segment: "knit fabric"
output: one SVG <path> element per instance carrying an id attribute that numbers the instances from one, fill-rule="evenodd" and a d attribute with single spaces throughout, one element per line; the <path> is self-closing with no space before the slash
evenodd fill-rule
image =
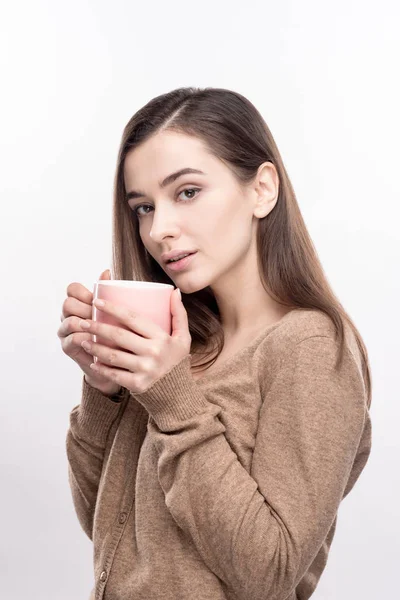
<path id="1" fill-rule="evenodd" d="M 265 329 L 250 344 L 195 381 L 191 375 L 189 355 L 140 395 L 124 391 L 121 403 L 114 402 L 83 381 L 81 403 L 72 409 L 66 443 L 70 485 L 77 518 L 94 546 L 94 583 L 90 600 L 307 600 L 312 595 L 325 567 L 336 526 L 339 505 L 355 484 L 365 466 L 371 451 L 371 424 L 357 343 L 347 324 L 344 358 L 339 370 L 334 370 L 339 347 L 331 320 L 318 310 L 295 309 Z"/>

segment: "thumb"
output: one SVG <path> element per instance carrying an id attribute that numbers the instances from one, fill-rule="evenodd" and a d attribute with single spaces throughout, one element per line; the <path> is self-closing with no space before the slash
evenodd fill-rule
<path id="1" fill-rule="evenodd" d="M 99 278 L 99 280 L 110 280 L 111 278 L 111 274 L 109 269 L 106 269 L 106 270 L 102 272 Z"/>
<path id="2" fill-rule="evenodd" d="M 179 288 L 176 288 L 172 294 L 171 308 L 172 322 L 172 336 L 180 336 L 184 335 L 189 331 L 188 318 L 186 310 L 184 306 L 181 298 L 181 294 Z"/>

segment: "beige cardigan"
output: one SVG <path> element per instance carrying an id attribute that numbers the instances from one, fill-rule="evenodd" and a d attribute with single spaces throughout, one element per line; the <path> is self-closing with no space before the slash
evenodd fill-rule
<path id="1" fill-rule="evenodd" d="M 95 583 L 90 599 L 99 600 L 307 600 L 313 592 L 324 569 L 335 530 L 339 505 L 355 484 L 369 457 L 371 446 L 371 424 L 357 345 L 348 326 L 344 360 L 339 372 L 334 371 L 337 347 L 333 326 L 327 316 L 316 310 L 295 309 L 261 332 L 254 341 L 197 381 L 191 377 L 189 356 L 140 395 L 125 390 L 122 402 L 117 404 L 84 382 L 81 403 L 71 410 L 67 442 L 70 484 L 77 516 L 84 531 L 93 542 Z"/>

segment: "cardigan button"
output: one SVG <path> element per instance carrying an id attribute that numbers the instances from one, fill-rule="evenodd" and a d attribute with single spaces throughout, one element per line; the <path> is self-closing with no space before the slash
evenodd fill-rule
<path id="1" fill-rule="evenodd" d="M 127 518 L 127 514 L 125 512 L 121 512 L 123 513 L 120 513 L 119 518 L 119 523 L 121 524 L 125 523 L 125 522 Z"/>
<path id="2" fill-rule="evenodd" d="M 107 578 L 107 573 L 104 569 L 100 575 L 100 581 L 105 582 Z"/>

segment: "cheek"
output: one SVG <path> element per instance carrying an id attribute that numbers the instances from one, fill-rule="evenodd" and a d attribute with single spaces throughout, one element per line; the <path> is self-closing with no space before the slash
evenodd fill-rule
<path id="1" fill-rule="evenodd" d="M 154 254 L 153 246 L 154 247 L 156 246 L 155 245 L 150 236 L 150 227 L 148 223 L 142 222 L 139 226 L 139 234 L 142 242 L 144 246 L 148 251 L 149 253 Z"/>
<path id="2" fill-rule="evenodd" d="M 242 200 L 236 200 L 233 202 L 226 203 L 225 206 L 221 205 L 209 215 L 207 219 L 202 218 L 202 228 L 207 230 L 211 240 L 217 244 L 222 243 L 222 240 L 230 246 L 235 245 L 239 239 L 248 237 L 251 226 L 249 219 L 249 215 L 245 212 Z"/>
<path id="3" fill-rule="evenodd" d="M 227 216 L 224 221 L 219 233 L 215 232 L 213 238 L 215 241 L 215 247 L 218 254 L 223 257 L 224 262 L 234 263 L 248 252 L 253 240 L 252 220 L 249 220 L 249 214 L 243 214 L 243 210 Z"/>

